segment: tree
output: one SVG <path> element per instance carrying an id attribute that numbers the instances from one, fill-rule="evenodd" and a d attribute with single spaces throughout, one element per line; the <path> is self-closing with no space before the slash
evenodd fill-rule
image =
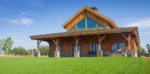
<path id="1" fill-rule="evenodd" d="M 5 40 L 3 39 L 1 39 L 0 42 L 0 49 L 2 49 L 4 45 Z"/>
<path id="2" fill-rule="evenodd" d="M 39 46 L 38 50 L 40 51 L 41 55 L 48 55 L 49 53 L 49 47 L 47 46 Z"/>
<path id="3" fill-rule="evenodd" d="M 138 47 L 138 54 L 139 58 L 141 56 L 147 56 L 147 54 L 144 48 L 140 47 Z"/>
<path id="4" fill-rule="evenodd" d="M 14 49 L 13 47 L 12 53 L 15 55 L 26 55 L 27 54 L 26 50 L 22 47 L 15 47 Z"/>
<path id="5" fill-rule="evenodd" d="M 148 43 L 146 46 L 148 52 L 148 56 L 150 56 L 150 45 Z"/>
<path id="6" fill-rule="evenodd" d="M 3 44 L 2 49 L 6 51 L 6 54 L 8 54 L 12 47 L 13 43 L 13 41 L 11 37 L 9 37 L 5 39 Z"/>

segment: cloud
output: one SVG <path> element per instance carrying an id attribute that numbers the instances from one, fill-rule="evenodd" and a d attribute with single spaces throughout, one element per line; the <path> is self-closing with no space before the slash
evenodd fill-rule
<path id="1" fill-rule="evenodd" d="M 10 24 L 23 25 L 32 25 L 34 22 L 34 20 L 30 18 L 21 18 L 17 19 L 7 19 L 6 22 L 8 22 Z"/>
<path id="2" fill-rule="evenodd" d="M 144 18 L 142 19 L 138 20 L 140 19 L 132 21 L 131 21 L 127 23 L 126 27 L 136 27 L 145 28 L 150 27 L 150 18 Z"/>
<path id="3" fill-rule="evenodd" d="M 38 2 L 38 3 L 41 7 L 45 7 L 45 4 L 41 1 Z"/>

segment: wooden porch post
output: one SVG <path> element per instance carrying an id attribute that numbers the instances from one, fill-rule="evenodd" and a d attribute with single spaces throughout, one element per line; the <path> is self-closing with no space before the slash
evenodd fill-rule
<path id="1" fill-rule="evenodd" d="M 131 50 L 131 35 L 129 33 L 127 43 L 128 43 L 127 50 Z"/>
<path id="2" fill-rule="evenodd" d="M 105 35 L 101 38 L 99 34 L 98 36 L 98 40 L 99 48 L 96 52 L 97 56 L 103 56 L 103 51 L 101 49 L 101 41 L 105 39 L 106 36 Z"/>
<path id="3" fill-rule="evenodd" d="M 125 57 L 127 57 L 127 54 L 128 50 L 131 50 L 131 35 L 129 33 L 126 37 L 126 35 L 122 35 L 127 41 L 126 47 L 125 49 L 126 53 L 125 51 Z"/>
<path id="4" fill-rule="evenodd" d="M 74 51 L 74 57 L 80 57 L 80 52 L 78 48 L 78 38 L 76 36 L 75 41 L 76 49 Z"/>
<path id="5" fill-rule="evenodd" d="M 40 44 L 42 41 L 41 40 L 37 40 L 37 49 L 35 53 L 34 51 L 34 55 L 37 57 L 38 57 L 42 56 L 40 54 L 39 48 Z"/>
<path id="6" fill-rule="evenodd" d="M 60 56 L 59 43 L 58 39 L 52 41 L 55 43 L 56 47 L 56 48 L 54 52 L 54 57 L 59 58 Z"/>
<path id="7" fill-rule="evenodd" d="M 135 42 L 135 39 L 133 37 L 133 45 L 134 53 L 134 57 L 138 57 L 137 50 L 137 46 Z"/>

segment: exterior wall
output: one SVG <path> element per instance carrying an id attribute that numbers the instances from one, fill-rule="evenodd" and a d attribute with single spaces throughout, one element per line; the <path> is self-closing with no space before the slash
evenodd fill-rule
<path id="1" fill-rule="evenodd" d="M 109 34 L 108 36 L 107 34 L 105 39 L 101 41 L 101 51 L 102 49 L 104 53 L 107 52 L 112 52 L 112 44 L 115 43 L 125 43 L 125 47 L 127 47 L 127 42 L 121 35 L 117 34 Z M 61 48 L 60 53 L 61 58 L 62 56 L 73 57 L 74 55 L 73 56 L 74 51 L 72 50 L 72 46 L 75 45 L 75 37 L 69 37 L 65 38 L 59 38 L 58 41 Z M 81 56 L 88 56 L 88 54 L 90 46 L 91 43 L 98 44 L 98 36 L 96 35 L 93 35 L 89 36 L 82 36 L 78 37 L 78 38 L 79 43 L 77 44 L 81 46 L 80 55 Z M 48 42 L 50 43 L 50 55 L 53 56 L 54 54 L 54 52 L 56 48 L 56 46 L 53 41 Z M 134 48 L 133 50 L 137 49 L 136 48 L 136 44 L 135 46 L 134 44 Z M 133 43 L 135 44 L 135 42 Z"/>
<path id="2" fill-rule="evenodd" d="M 111 52 L 112 50 L 112 44 L 115 43 L 125 43 L 125 47 L 127 44 L 127 43 L 125 39 L 120 35 L 119 34 L 117 35 L 111 34 L 113 35 L 107 35 L 106 39 L 104 40 L 102 44 L 102 48 L 104 52 Z"/>

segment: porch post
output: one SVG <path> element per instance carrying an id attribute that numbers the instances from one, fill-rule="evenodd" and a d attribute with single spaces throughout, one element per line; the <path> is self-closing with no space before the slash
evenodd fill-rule
<path id="1" fill-rule="evenodd" d="M 128 42 L 127 50 L 131 50 L 131 35 L 129 33 L 128 38 L 127 42 Z"/>
<path id="2" fill-rule="evenodd" d="M 137 50 L 137 46 L 135 42 L 135 39 L 133 37 L 133 41 L 134 53 L 134 57 L 138 57 Z"/>
<path id="3" fill-rule="evenodd" d="M 99 34 L 98 37 L 98 42 L 99 48 L 96 52 L 96 55 L 99 56 L 103 56 L 103 51 L 101 49 L 101 39 Z"/>
<path id="4" fill-rule="evenodd" d="M 76 44 L 76 49 L 74 51 L 74 57 L 80 57 L 80 52 L 78 48 L 78 40 L 77 36 L 75 40 Z"/>
<path id="5" fill-rule="evenodd" d="M 56 46 L 56 50 L 54 52 L 54 57 L 59 58 L 60 56 L 60 52 L 58 43 L 58 39 L 57 38 L 55 42 Z"/>
<path id="6" fill-rule="evenodd" d="M 35 58 L 36 57 L 40 57 L 41 56 L 40 53 L 39 48 L 40 44 L 42 41 L 41 40 L 37 40 L 37 49 L 34 53 Z"/>

